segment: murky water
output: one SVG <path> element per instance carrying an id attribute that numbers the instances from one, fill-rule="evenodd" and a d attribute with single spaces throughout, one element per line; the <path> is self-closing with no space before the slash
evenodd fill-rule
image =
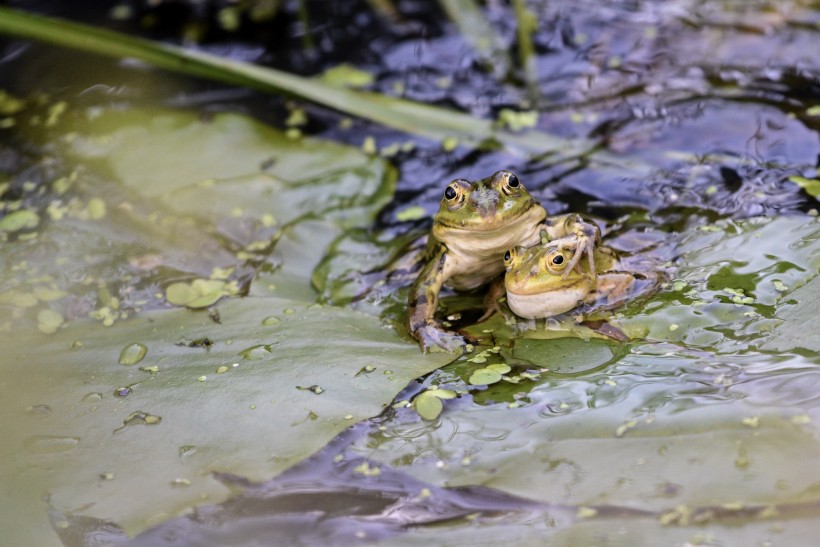
<path id="1" fill-rule="evenodd" d="M 351 274 L 319 296 L 342 303 L 380 278 L 378 266 L 427 230 L 445 183 L 454 178 L 481 178 L 501 168 L 513 170 L 551 213 L 584 212 L 601 223 L 610 244 L 623 252 L 661 255 L 672 271 L 668 286 L 654 296 L 625 307 L 611 321 L 639 337 L 627 343 L 574 337 L 551 339 L 558 326 L 543 322 L 518 337 L 498 318 L 471 328 L 499 348 L 480 362 L 471 354 L 411 383 L 380 416 L 353 426 L 312 457 L 266 483 L 223 474 L 218 478 L 235 496 L 221 504 L 207 503 L 186 517 L 160 513 L 153 527 L 129 540 L 121 523 L 86 516 L 85 500 L 49 512 L 53 529 L 64 544 L 206 545 L 289 542 L 345 544 L 360 541 L 481 545 L 513 540 L 525 544 L 811 544 L 816 536 L 820 408 L 816 312 L 798 303 L 816 301 L 820 253 L 818 202 L 795 182 L 819 178 L 820 132 L 820 10 L 809 1 L 733 2 L 706 0 L 595 2 L 525 2 L 537 19 L 533 78 L 513 66 L 505 73 L 490 67 L 430 2 L 397 2 L 406 20 L 395 28 L 371 14 L 317 23 L 315 31 L 327 44 L 357 43 L 371 35 L 373 46 L 351 48 L 347 59 L 377 73 L 375 89 L 496 118 L 503 108 L 538 111 L 536 128 L 564 137 L 589 139 L 596 146 L 576 158 L 524 157 L 505 150 L 481 151 L 415 139 L 415 146 L 391 157 L 398 171 L 395 198 L 382 209 L 376 227 L 342 235 L 329 261 L 331 274 Z M 161 284 L 191 272 L 208 276 L 212 257 L 232 257 L 237 248 L 257 253 L 237 269 L 235 294 L 258 294 L 281 263 L 249 245 L 272 235 L 282 218 L 253 225 L 225 218 L 206 236 L 207 212 L 189 224 L 173 206 L 152 223 L 135 223 L 133 232 L 155 237 L 170 257 L 152 253 L 143 239 L 114 243 L 138 248 L 140 259 L 124 264 L 101 251 L 114 240 L 87 228 L 55 235 L 46 246 L 16 238 L 6 247 L 5 282 L 15 287 L 44 272 L 25 269 L 72 238 L 87 238 L 82 262 L 64 261 L 53 285 L 47 279 L 34 301 L 60 298 L 64 280 L 83 287 L 57 315 L 27 318 L 44 333 L 91 312 L 102 324 L 162 306 Z M 284 105 L 252 94 L 206 90 L 187 82 L 148 84 L 112 65 L 107 91 L 91 85 L 100 74 L 78 71 L 67 84 L 51 72 L 41 84 L 85 107 L 173 103 L 208 111 L 244 109 L 279 126 Z M 2 164 L 12 184 L 2 198 L 44 211 L 55 190 L 37 193 L 39 183 L 72 176 L 64 164 L 39 161 L 41 151 L 21 132 L 4 136 Z M 346 130 L 336 114 L 311 107 L 308 131 L 358 146 L 372 135 L 380 149 L 409 137 L 358 122 Z M 81 437 L 32 433 L 22 442 L 26 460 L 10 446 L 2 454 L 48 474 L 52 456 L 75 451 Z M 3 85 L 27 93 L 55 51 L 26 51 L 13 44 L 6 51 Z M 354 305 L 396 322 L 405 309 L 401 281 L 375 289 Z M 119 344 L 121 369 L 151 375 L 153 345 L 147 340 Z M 422 420 L 412 406 L 415 396 L 434 386 L 457 393 L 435 420 Z M 85 388 L 81 402 L 91 412 L 117 388 L 123 401 L 152 381 L 148 375 L 119 386 Z M 117 436 L 160 423 L 161 417 L 141 407 L 116 414 Z M 514 43 L 514 8 L 494 2 L 486 13 L 504 41 Z M 274 62 L 307 71 L 339 61 L 340 48 Z M 480 314 L 480 298 L 451 297 L 443 303 L 469 327 Z M 52 415 L 50 399 L 9 411 L 27 427 Z M 64 205 L 68 215 L 107 214 L 92 206 L 93 184 L 74 187 L 83 202 Z M 490 386 L 469 383 L 475 369 L 502 362 L 511 369 Z M 258 340 L 236 359 L 255 363 L 276 354 L 278 341 Z M 114 200 L 140 212 L 146 196 L 121 190 Z M 287 322 L 293 307 L 262 314 L 266 328 Z M 233 374 L 229 361 L 199 377 Z M 51 388 L 48 376 L 33 377 L 29 389 Z M 207 353 L 212 345 L 199 338 L 185 347 Z M 100 489 L 115 477 L 98 468 Z M 241 42 L 227 51 L 251 55 Z M 69 54 L 58 54 L 80 67 L 84 62 Z M 5 388 L 24 381 L 2 376 Z M 180 449 L 180 462 L 197 451 Z M 361 276 L 363 263 L 377 272 Z M 426 215 L 402 215 L 419 207 Z M 22 479 L 8 484 L 25 491 Z"/>

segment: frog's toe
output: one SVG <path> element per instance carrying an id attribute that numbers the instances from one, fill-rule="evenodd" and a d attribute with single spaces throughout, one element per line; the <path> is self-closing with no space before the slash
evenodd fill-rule
<path id="1" fill-rule="evenodd" d="M 595 267 L 595 262 L 594 258 L 595 246 L 591 239 L 589 240 L 586 247 L 584 251 L 588 258 L 589 271 L 591 274 L 594 281 L 597 277 L 597 271 Z"/>
<path id="2" fill-rule="evenodd" d="M 594 254 L 595 250 L 595 240 L 590 238 L 579 236 L 575 248 L 575 252 L 567 265 L 562 276 L 565 279 L 578 265 L 584 256 L 585 254 L 587 256 L 589 267 L 589 272 L 591 273 L 593 280 L 596 279 L 597 275 L 595 268 Z"/>
<path id="3" fill-rule="evenodd" d="M 574 270 L 580 261 L 581 258 L 586 250 L 583 244 L 579 244 L 575 251 L 573 255 L 570 259 L 562 275 L 562 279 L 566 279 L 570 273 Z"/>

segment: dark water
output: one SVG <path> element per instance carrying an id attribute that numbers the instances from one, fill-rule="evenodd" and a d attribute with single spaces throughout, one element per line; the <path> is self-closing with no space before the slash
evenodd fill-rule
<path id="1" fill-rule="evenodd" d="M 650 543 L 640 531 L 663 543 L 689 541 L 697 534 L 690 529 L 657 529 L 658 518 L 689 525 L 666 510 L 686 503 L 712 512 L 700 529 L 731 543 L 767 540 L 774 532 L 750 517 L 770 503 L 781 503 L 786 539 L 804 545 L 818 512 L 796 474 L 784 469 L 771 482 L 739 475 L 728 500 L 713 491 L 699 498 L 697 485 L 749 467 L 748 461 L 776 462 L 771 444 L 806 450 L 777 468 L 817 460 L 816 430 L 805 435 L 795 430 L 803 413 L 816 418 L 816 353 L 757 351 L 777 306 L 770 280 L 775 269 L 803 283 L 816 274 L 816 258 L 798 248 L 815 243 L 818 202 L 788 178 L 816 178 L 820 160 L 820 10 L 809 1 L 571 1 L 528 2 L 537 19 L 533 81 L 513 64 L 504 71 L 476 54 L 434 2 L 398 1 L 399 21 L 374 13 L 365 2 L 308 2 L 311 17 L 307 27 L 299 18 L 298 2 L 289 2 L 270 24 L 243 23 L 240 33 L 219 29 L 216 4 L 173 2 L 137 6 L 136 13 L 160 21 L 147 30 L 133 19 L 112 23 L 103 8 L 84 11 L 60 2 L 10 2 L 6 3 L 175 41 L 194 26 L 207 50 L 308 74 L 344 61 L 375 73 L 374 90 L 494 118 L 505 108 L 539 111 L 537 128 L 559 136 L 591 139 L 597 146 L 591 153 L 558 163 L 500 151 L 442 150 L 440 144 L 414 138 L 415 149 L 397 154 L 398 190 L 373 231 L 383 237 L 427 230 L 429 219 L 401 222 L 395 215 L 413 205 L 433 213 L 445 183 L 454 178 L 480 178 L 500 169 L 514 170 L 551 213 L 574 211 L 590 214 L 628 250 L 643 249 L 636 241 L 674 238 L 684 283 L 694 292 L 667 292 L 631 314 L 639 314 L 662 342 L 617 348 L 602 344 L 582 362 L 535 362 L 523 344 L 504 358 L 522 373 L 547 364 L 551 370 L 525 386 L 510 384 L 477 391 L 464 383 L 472 364 L 462 360 L 408 387 L 396 400 L 408 400 L 431 384 L 464 389 L 439 422 L 427 423 L 409 409 L 393 409 L 348 431 L 315 456 L 266 484 L 249 484 L 237 477 L 221 477 L 236 494 L 231 500 L 170 521 L 129 541 L 116 524 L 52 512 L 54 527 L 65 545 L 179 545 L 315 543 L 346 544 L 357 541 L 452 542 L 498 541 L 503 537 L 532 544 L 550 533 L 561 544 L 602 538 L 619 545 Z M 0 68 L 0 86 L 23 95 L 41 89 L 91 105 L 161 103 L 211 111 L 240 110 L 279 126 L 287 114 L 283 100 L 199 82 L 164 77 L 158 86 L 142 86 L 140 73 L 110 62 L 5 40 Z M 383 147 L 410 137 L 356 120 L 350 130 L 338 129 L 339 114 L 310 105 L 307 132 L 358 146 L 369 135 Z M 50 179 L 53 173 L 31 174 L 25 146 L 7 137 L 0 160 L 9 179 Z M 485 13 L 504 44 L 516 55 L 514 8 L 494 1 Z M 721 289 L 745 284 L 759 301 L 758 318 L 744 319 Z M 738 425 L 752 415 L 763 415 L 762 442 Z M 607 442 L 644 426 L 651 430 L 627 448 Z M 698 226 L 723 221 L 724 237 L 698 232 Z M 744 511 L 711 506 L 736 499 L 749 500 Z M 692 326 L 677 338 L 667 338 L 672 325 Z M 670 451 L 679 457 L 653 464 L 652 455 Z M 792 425 L 767 429 L 776 414 Z M 787 219 L 770 225 L 755 219 L 763 215 Z M 362 475 L 364 465 L 381 469 L 379 476 Z M 729 531 L 722 525 L 738 521 L 746 525 Z M 97 81 L 101 62 L 108 80 Z"/>

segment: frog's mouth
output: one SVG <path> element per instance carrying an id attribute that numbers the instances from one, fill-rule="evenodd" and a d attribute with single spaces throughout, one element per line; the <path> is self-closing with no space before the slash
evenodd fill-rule
<path id="1" fill-rule="evenodd" d="M 547 215 L 546 210 L 537 203 L 533 197 L 528 207 L 513 218 L 506 217 L 507 211 L 499 211 L 495 208 L 486 210 L 476 206 L 477 213 L 481 216 L 481 220 L 466 225 L 448 223 L 440 220 L 440 225 L 449 231 L 466 235 L 480 232 L 492 236 L 499 235 L 504 231 L 515 231 L 520 223 L 540 223 L 544 221 Z"/>
<path id="2" fill-rule="evenodd" d="M 436 239 L 443 242 L 454 255 L 464 258 L 470 257 L 481 260 L 490 259 L 497 259 L 499 268 L 503 271 L 502 260 L 503 254 L 507 249 L 518 245 L 531 246 L 540 242 L 540 227 L 546 215 L 545 211 L 541 206 L 533 208 L 516 218 L 497 225 L 471 228 L 460 227 L 456 228 L 442 226 L 434 227 L 433 234 Z"/>

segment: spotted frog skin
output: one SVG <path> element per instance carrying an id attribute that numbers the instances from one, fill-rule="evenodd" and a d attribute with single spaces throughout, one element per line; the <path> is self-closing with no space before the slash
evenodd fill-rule
<path id="1" fill-rule="evenodd" d="M 411 287 L 408 299 L 408 321 L 410 333 L 418 340 L 423 351 L 439 348 L 449 351 L 457 351 L 467 343 L 460 335 L 443 330 L 434 318 L 442 286 L 446 285 L 456 290 L 471 290 L 488 284 L 504 272 L 503 256 L 507 249 L 516 246 L 535 246 L 544 239 L 551 240 L 560 248 L 570 248 L 574 251 L 570 269 L 574 267 L 585 253 L 593 260 L 592 253 L 600 238 L 599 228 L 578 215 L 570 214 L 547 219 L 547 212 L 527 191 L 516 175 L 506 171 L 499 171 L 489 177 L 473 182 L 458 178 L 447 186 L 434 221 L 417 279 Z"/>
<path id="2" fill-rule="evenodd" d="M 578 268 L 570 269 L 574 252 L 555 244 L 547 244 L 528 248 L 518 246 L 506 252 L 504 259 L 506 272 L 504 281 L 508 306 L 518 316 L 531 319 L 548 317 L 564 313 L 584 304 L 600 309 L 612 308 L 635 296 L 648 292 L 657 286 L 659 276 L 653 271 L 626 271 L 612 249 L 604 247 L 597 248 L 594 253 L 594 263 L 598 271 L 591 271 L 587 263 L 581 263 Z"/>

